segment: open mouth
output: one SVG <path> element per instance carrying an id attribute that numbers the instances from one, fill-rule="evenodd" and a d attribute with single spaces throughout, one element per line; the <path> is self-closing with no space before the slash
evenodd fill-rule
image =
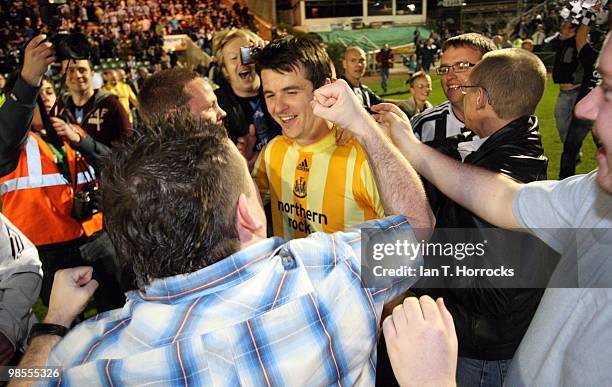
<path id="1" fill-rule="evenodd" d="M 462 86 L 460 85 L 449 85 L 448 88 L 450 90 L 457 90 Z"/>
<path id="2" fill-rule="evenodd" d="M 238 73 L 238 74 L 241 79 L 247 79 L 251 74 L 251 70 L 245 70 Z"/>

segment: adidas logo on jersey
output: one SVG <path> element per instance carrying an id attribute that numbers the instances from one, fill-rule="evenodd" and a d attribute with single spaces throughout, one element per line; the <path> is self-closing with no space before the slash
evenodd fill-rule
<path id="1" fill-rule="evenodd" d="M 309 171 L 309 167 L 308 164 L 307 159 L 305 159 L 300 163 L 298 164 L 297 168 L 298 170 L 307 172 Z"/>

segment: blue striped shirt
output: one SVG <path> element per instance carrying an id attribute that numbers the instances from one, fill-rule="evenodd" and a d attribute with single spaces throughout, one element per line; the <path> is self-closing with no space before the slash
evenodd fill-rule
<path id="1" fill-rule="evenodd" d="M 60 384 L 79 386 L 139 384 L 156 385 L 246 385 L 250 386 L 291 385 L 374 385 L 377 341 L 383 304 L 404 292 L 417 278 L 400 278 L 388 288 L 376 289 L 363 287 L 361 280 L 361 234 L 358 228 L 332 234 L 318 233 L 286 243 L 278 238 L 267 239 L 194 273 L 155 280 L 142 291 L 131 292 L 123 309 L 104 313 L 77 326 L 51 352 L 47 364 L 65 367 Z M 414 241 L 412 230 L 404 216 L 396 216 L 364 223 L 360 226 L 382 230 Z M 416 259 L 405 264 L 415 266 L 423 261 Z"/>

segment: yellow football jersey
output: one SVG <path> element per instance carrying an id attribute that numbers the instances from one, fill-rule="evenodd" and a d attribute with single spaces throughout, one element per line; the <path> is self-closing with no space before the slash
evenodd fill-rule
<path id="1" fill-rule="evenodd" d="M 358 143 L 354 140 L 343 146 L 336 145 L 335 130 L 331 130 L 329 134 L 316 143 L 303 147 L 283 136 L 278 136 L 263 148 L 255 165 L 252 175 L 260 191 L 264 203 L 270 201 L 274 234 L 287 240 L 303 237 L 317 231 L 331 232 L 340 231 L 368 220 L 384 217 L 384 213 L 373 175 L 363 150 Z"/>

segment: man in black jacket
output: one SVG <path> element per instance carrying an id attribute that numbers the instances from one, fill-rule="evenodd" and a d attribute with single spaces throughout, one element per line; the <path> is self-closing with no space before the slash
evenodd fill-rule
<path id="1" fill-rule="evenodd" d="M 365 52 L 360 48 L 356 46 L 351 46 L 346 49 L 342 63 L 344 71 L 342 79 L 346 80 L 349 85 L 362 103 L 364 107 L 368 110 L 374 105 L 375 105 L 384 101 L 377 95 L 367 86 L 361 83 L 361 80 L 365 73 L 367 66 L 367 61 Z"/>
<path id="2" fill-rule="evenodd" d="M 489 52 L 472 71 L 467 82 L 461 88 L 464 98 L 465 125 L 474 133 L 462 137 L 463 142 L 450 138 L 440 150 L 463 162 L 505 174 L 524 183 L 546 179 L 547 160 L 543 153 L 537 118 L 532 115 L 543 93 L 546 80 L 545 65 L 534 55 L 522 49 L 506 49 Z M 538 289 L 495 288 L 495 279 L 490 277 L 475 278 L 456 277 L 446 278 L 446 289 L 419 289 L 415 292 L 443 298 L 454 319 L 459 343 L 459 357 L 457 369 L 457 386 L 501 386 L 512 358 L 536 310 L 543 291 Z M 436 229 L 458 228 L 469 229 L 486 240 L 491 225 L 434 189 L 435 197 L 431 200 L 437 204 L 433 210 L 437 218 Z M 541 268 L 533 266 L 542 260 L 527 254 L 520 257 L 521 268 L 527 267 L 535 271 Z M 501 263 L 510 266 L 506 256 L 491 260 L 491 254 L 486 254 L 481 264 L 491 267 Z M 538 253 L 545 251 L 544 246 L 535 244 Z M 434 242 L 451 242 L 442 238 Z M 427 286 L 432 283 L 421 282 L 421 286 Z M 447 265 L 455 261 L 451 258 Z"/>
<path id="3" fill-rule="evenodd" d="M 547 160 L 543 153 L 537 118 L 532 115 L 543 93 L 546 77 L 545 67 L 537 57 L 521 49 L 506 49 L 485 55 L 481 63 L 474 68 L 466 85 L 461 88 L 464 98 L 465 123 L 472 131 L 466 140 L 448 148 L 447 152 L 466 163 L 503 173 L 523 183 L 546 179 Z M 501 386 L 511 360 L 536 310 L 543 293 L 543 289 L 523 289 L 493 288 L 492 278 L 483 278 L 469 283 L 474 288 L 465 288 L 465 278 L 454 278 L 447 289 L 426 290 L 427 294 L 443 296 L 454 319 L 459 341 L 459 358 L 457 370 L 457 381 L 459 386 Z M 438 195 L 436 208 L 437 228 L 479 228 L 484 236 L 491 225 L 448 198 Z M 520 262 L 524 265 L 539 261 L 525 254 Z"/>

